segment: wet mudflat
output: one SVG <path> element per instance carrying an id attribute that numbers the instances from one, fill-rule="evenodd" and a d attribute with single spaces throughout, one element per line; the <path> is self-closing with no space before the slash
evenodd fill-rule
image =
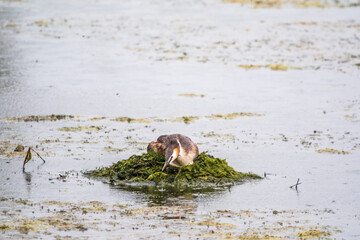
<path id="1" fill-rule="evenodd" d="M 244 1 L 139 1 L 32 1 L 0 1 L 0 239 L 38 238 L 107 239 L 149 238 L 154 239 L 358 239 L 360 218 L 359 190 L 360 110 L 360 36 L 359 1 L 330 2 L 272 1 L 272 3 Z M 84 176 L 82 172 L 111 164 L 145 152 L 147 143 L 160 135 L 177 132 L 190 136 L 201 150 L 226 160 L 237 171 L 257 173 L 265 179 L 228 187 L 177 188 L 148 185 L 113 186 Z M 35 154 L 22 173 L 22 165 L 29 145 L 46 159 L 45 165 Z M 299 177 L 301 183 L 297 191 L 289 188 Z M 25 151 L 14 151 L 19 144 L 25 146 Z"/>

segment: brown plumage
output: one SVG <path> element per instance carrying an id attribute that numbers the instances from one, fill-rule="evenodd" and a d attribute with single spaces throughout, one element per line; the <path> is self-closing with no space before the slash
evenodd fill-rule
<path id="1" fill-rule="evenodd" d="M 150 142 L 147 148 L 147 151 L 154 151 L 159 153 L 165 157 L 165 162 L 163 170 L 170 164 L 171 166 L 180 167 L 185 165 L 192 164 L 194 159 L 198 156 L 199 153 L 197 145 L 188 137 L 180 134 L 173 134 L 171 135 L 163 135 L 159 136 L 157 140 Z"/>

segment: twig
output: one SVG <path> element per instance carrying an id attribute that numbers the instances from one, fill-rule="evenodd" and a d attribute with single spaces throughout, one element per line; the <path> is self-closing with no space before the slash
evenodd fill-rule
<path id="1" fill-rule="evenodd" d="M 33 148 L 30 147 L 31 150 L 36 153 L 38 157 L 42 159 L 44 163 L 46 162 L 40 155 L 40 154 L 36 152 Z"/>
<path id="2" fill-rule="evenodd" d="M 221 178 L 217 181 L 215 185 L 218 185 L 223 179 L 223 177 Z"/>
<path id="3" fill-rule="evenodd" d="M 31 155 L 31 151 L 34 151 L 32 152 L 36 153 L 37 156 L 42 159 L 42 160 L 45 164 L 45 160 L 41 157 L 39 153 L 38 153 L 33 149 L 31 148 L 33 147 L 29 147 L 26 154 L 23 165 L 23 172 L 25 172 L 25 164 L 30 161 L 32 157 Z"/>
<path id="4" fill-rule="evenodd" d="M 297 180 L 297 183 L 289 187 L 290 188 L 294 188 L 294 186 L 297 191 L 298 184 L 299 185 L 302 183 L 300 182 L 299 181 L 299 177 Z"/>

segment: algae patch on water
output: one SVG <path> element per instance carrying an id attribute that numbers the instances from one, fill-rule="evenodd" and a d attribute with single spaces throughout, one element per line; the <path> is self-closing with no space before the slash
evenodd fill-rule
<path id="1" fill-rule="evenodd" d="M 58 129 L 61 131 L 69 132 L 84 131 L 97 131 L 101 130 L 101 127 L 95 126 L 79 126 L 75 127 L 63 127 Z"/>
<path id="2" fill-rule="evenodd" d="M 170 168 L 165 172 L 161 172 L 165 160 L 163 156 L 153 152 L 149 152 L 141 155 L 132 155 L 129 159 L 120 161 L 109 167 L 104 167 L 85 173 L 86 175 L 94 177 L 105 177 L 112 183 L 153 182 L 159 184 L 185 184 L 189 185 L 208 184 L 222 184 L 240 182 L 253 179 L 262 179 L 258 175 L 251 173 L 245 173 L 239 172 L 230 167 L 225 160 L 213 157 L 203 152 L 195 159 L 193 164 L 181 167 L 182 168 Z"/>
<path id="3" fill-rule="evenodd" d="M 39 115 L 35 115 L 19 117 L 7 118 L 0 119 L 2 120 L 13 121 L 36 122 L 50 121 L 67 120 L 71 120 L 75 118 L 75 116 L 71 115 L 64 115 L 52 114 L 50 115 L 43 115 L 45 116 Z"/>
<path id="4" fill-rule="evenodd" d="M 341 154 L 345 155 L 350 153 L 346 151 L 342 151 L 330 148 L 323 148 L 325 149 L 320 149 L 316 151 L 319 153 L 328 153 L 337 154 Z"/>
<path id="5" fill-rule="evenodd" d="M 300 232 L 296 235 L 301 239 L 318 239 L 324 237 L 326 237 L 332 235 L 328 232 L 321 231 L 317 230 L 308 230 L 310 231 Z"/>
<path id="6" fill-rule="evenodd" d="M 270 70 L 279 71 L 287 71 L 289 69 L 297 69 L 297 70 L 301 69 L 300 67 L 290 66 L 283 65 L 279 64 L 259 65 L 255 65 L 249 64 L 251 65 L 245 64 L 242 64 L 237 66 L 237 67 L 242 68 L 247 70 L 252 69 L 269 68 Z"/>

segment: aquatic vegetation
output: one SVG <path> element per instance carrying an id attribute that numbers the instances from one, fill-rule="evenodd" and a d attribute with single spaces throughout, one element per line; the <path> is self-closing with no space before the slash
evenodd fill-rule
<path id="1" fill-rule="evenodd" d="M 345 118 L 349 119 L 353 119 L 356 117 L 353 115 L 345 114 L 347 115 L 344 115 Z"/>
<path id="2" fill-rule="evenodd" d="M 230 229 L 234 229 L 237 227 L 233 224 L 227 223 L 216 222 L 212 221 L 202 221 L 204 222 L 193 223 L 198 225 L 201 226 L 206 226 L 208 227 L 213 226 L 217 228 L 225 228 Z"/>
<path id="3" fill-rule="evenodd" d="M 234 113 L 222 115 L 223 114 L 218 114 L 207 116 L 207 118 L 212 119 L 232 119 L 240 117 L 258 116 L 264 116 L 264 114 L 260 114 L 248 112 L 241 112 L 239 113 Z"/>
<path id="4" fill-rule="evenodd" d="M 65 120 L 69 119 L 73 119 L 75 117 L 72 115 L 59 115 L 51 114 L 53 115 L 49 115 L 41 116 L 35 115 L 19 117 L 7 118 L 2 119 L 2 120 L 13 121 L 18 121 L 31 122 L 50 121 Z"/>
<path id="5" fill-rule="evenodd" d="M 11 229 L 8 225 L 2 224 L 4 225 L 0 225 L 0 230 L 3 231 L 10 230 Z"/>
<path id="6" fill-rule="evenodd" d="M 98 131 L 102 128 L 101 127 L 95 126 L 79 126 L 75 127 L 63 127 L 58 129 L 61 131 L 71 132 L 80 131 Z"/>
<path id="7" fill-rule="evenodd" d="M 349 154 L 349 152 L 345 151 L 340 151 L 335 149 L 329 148 L 323 148 L 325 149 L 320 149 L 316 151 L 319 153 L 328 153 L 337 154 L 341 154 L 346 155 L 344 154 Z"/>
<path id="8" fill-rule="evenodd" d="M 199 97 L 203 98 L 206 96 L 203 94 L 197 94 L 192 93 L 188 94 L 178 94 L 178 96 L 184 97 L 188 97 L 192 98 L 195 97 Z"/>
<path id="9" fill-rule="evenodd" d="M 129 159 L 120 161 L 109 167 L 100 168 L 86 173 L 86 175 L 94 177 L 105 177 L 112 183 L 146 182 L 151 182 L 167 184 L 188 184 L 188 185 L 208 183 L 217 185 L 219 184 L 239 182 L 252 179 L 262 179 L 258 175 L 251 173 L 244 173 L 236 171 L 228 165 L 226 161 L 209 155 L 203 152 L 195 159 L 194 164 L 181 167 L 179 169 L 171 167 L 168 171 L 164 172 L 161 171 L 165 160 L 163 156 L 154 152 L 150 152 L 139 155 L 132 155 Z"/>
<path id="10" fill-rule="evenodd" d="M 0 153 L 5 154 L 7 155 L 5 156 L 9 158 L 16 157 L 21 156 L 21 157 L 25 156 L 26 152 L 24 151 L 19 152 L 17 151 L 13 151 L 7 152 L 4 150 L 0 152 Z"/>
<path id="11" fill-rule="evenodd" d="M 287 71 L 289 69 L 301 69 L 300 67 L 290 66 L 283 65 L 279 64 L 259 65 L 255 65 L 249 64 L 251 65 L 239 65 L 236 67 L 242 68 L 247 70 L 252 69 L 269 68 L 270 70 L 279 71 Z"/>
<path id="12" fill-rule="evenodd" d="M 179 121 L 179 122 L 183 121 L 186 125 L 187 124 L 194 122 L 196 120 L 200 119 L 200 117 L 196 116 L 185 116 L 178 118 L 173 121 Z"/>
<path id="13" fill-rule="evenodd" d="M 40 27 L 45 26 L 43 27 L 48 27 L 49 24 L 50 23 L 43 20 L 37 20 L 39 21 L 35 21 L 34 24 Z"/>
<path id="14" fill-rule="evenodd" d="M 104 120 L 108 118 L 106 117 L 93 117 L 89 119 L 91 120 L 89 121 L 95 121 Z"/>
<path id="15" fill-rule="evenodd" d="M 84 214 L 92 212 L 103 212 L 107 211 L 108 206 L 105 204 L 101 202 L 97 201 L 92 201 L 88 203 L 91 206 L 81 207 L 81 210 L 83 214 Z"/>
<path id="16" fill-rule="evenodd" d="M 129 149 L 125 148 L 114 148 L 110 146 L 106 147 L 104 147 L 104 151 L 111 152 L 121 152 Z"/>
<path id="17" fill-rule="evenodd" d="M 321 237 L 323 237 L 330 236 L 331 234 L 327 232 L 323 231 L 315 230 L 307 230 L 309 231 L 301 232 L 297 233 L 297 236 L 301 239 L 317 239 Z"/>
<path id="18" fill-rule="evenodd" d="M 251 65 L 253 64 L 248 65 L 244 64 L 246 65 L 238 65 L 239 68 L 250 69 L 259 69 L 263 67 L 260 65 Z"/>
<path id="19" fill-rule="evenodd" d="M 269 68 L 272 70 L 278 70 L 285 71 L 289 69 L 290 67 L 291 69 L 291 67 L 278 64 L 271 64 L 273 65 L 269 65 Z"/>
<path id="20" fill-rule="evenodd" d="M 259 235 L 255 234 L 251 235 L 247 234 L 241 235 L 234 234 L 227 232 L 225 233 L 221 231 L 216 232 L 214 231 L 213 230 L 211 234 L 205 234 L 206 238 L 225 239 L 247 240 L 284 240 L 289 238 L 273 236 L 265 234 L 266 235 Z M 224 229 L 220 229 L 223 230 L 224 232 Z"/>
<path id="21" fill-rule="evenodd" d="M 145 123 L 151 123 L 151 120 L 149 119 L 138 119 L 127 117 L 119 117 L 112 120 L 116 121 L 125 122 L 132 123 L 130 122 Z"/>
<path id="22" fill-rule="evenodd" d="M 139 118 L 139 119 L 127 117 L 119 117 L 111 120 L 116 121 L 132 123 L 134 122 L 137 123 L 150 123 L 154 121 L 157 122 L 183 122 L 186 124 L 192 123 L 196 121 L 197 120 L 205 118 L 213 120 L 226 119 L 232 119 L 240 117 L 259 116 L 264 116 L 264 114 L 260 114 L 248 112 L 238 112 L 240 113 L 220 114 L 215 114 L 207 116 L 185 116 L 173 118 Z"/>
<path id="23" fill-rule="evenodd" d="M 228 3 L 235 3 L 245 5 L 250 5 L 255 8 L 279 8 L 285 5 L 292 5 L 297 7 L 312 8 L 338 7 L 354 7 L 359 5 L 360 4 L 355 2 L 355 3 L 350 1 L 345 3 L 340 1 L 330 1 L 314 0 L 310 1 L 306 0 L 269 0 L 271 1 L 263 0 L 255 0 L 257 1 L 249 0 L 222 0 L 223 2 Z"/>
<path id="24" fill-rule="evenodd" d="M 212 138 L 219 142 L 230 141 L 235 141 L 236 139 L 235 135 L 231 134 L 224 134 L 216 133 L 213 131 L 206 133 L 201 133 L 200 137 L 211 138 Z"/>
<path id="25" fill-rule="evenodd" d="M 17 145 L 17 146 L 14 150 L 14 152 L 23 152 L 25 148 L 24 147 L 23 145 Z"/>
<path id="26" fill-rule="evenodd" d="M 44 143 L 56 143 L 61 141 L 58 139 L 44 139 L 46 140 L 42 140 L 39 142 Z"/>
<path id="27" fill-rule="evenodd" d="M 244 4 L 250 4 L 254 6 L 255 7 L 280 7 L 282 2 L 279 0 L 266 1 L 258 0 L 260 1 L 244 0 L 223 0 L 223 2 L 233 3 Z"/>
<path id="28" fill-rule="evenodd" d="M 61 238 L 59 234 L 70 234 L 66 231 L 71 231 L 72 234 L 80 234 L 85 231 L 91 231 L 92 236 L 101 236 L 105 231 L 122 237 L 123 229 L 135 229 L 148 235 L 153 233 L 157 227 L 160 231 L 165 228 L 169 230 L 160 237 L 166 238 L 174 232 L 179 233 L 183 238 L 190 239 L 196 238 L 205 239 L 241 239 L 245 240 L 252 239 L 269 239 L 273 240 L 288 239 L 313 239 L 326 238 L 337 232 L 341 232 L 337 228 L 327 225 L 320 224 L 321 218 L 317 224 L 309 224 L 308 219 L 312 216 L 332 216 L 332 210 L 315 209 L 311 210 L 297 210 L 293 209 L 277 211 L 273 209 L 263 210 L 240 210 L 234 211 L 225 209 L 211 210 L 205 213 L 198 213 L 196 205 L 187 203 L 144 206 L 125 205 L 106 201 L 76 201 L 71 202 L 51 201 L 35 201 L 0 197 L 0 201 L 6 201 L 10 203 L 2 212 L 5 221 L 0 224 L 0 232 L 7 238 L 15 235 L 19 238 L 34 238 L 33 236 L 52 238 Z M 36 212 L 29 217 L 20 213 L 29 211 Z M 246 226 L 246 231 L 242 230 L 244 223 L 253 223 L 252 226 Z M 180 228 L 178 224 L 172 224 L 168 221 L 181 221 Z M 259 229 L 259 223 L 268 226 Z M 279 216 L 273 216 L 275 211 Z M 124 221 L 118 221 L 119 217 Z"/>

